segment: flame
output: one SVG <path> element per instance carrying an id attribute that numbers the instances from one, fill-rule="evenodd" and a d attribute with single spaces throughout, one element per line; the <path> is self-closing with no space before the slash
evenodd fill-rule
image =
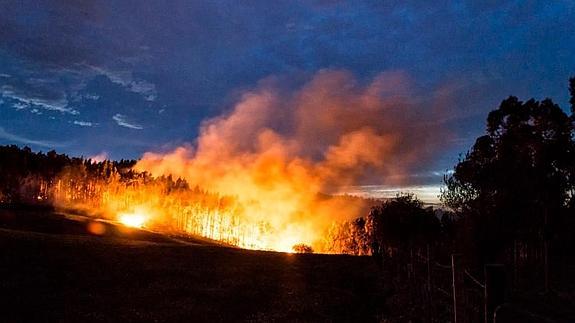
<path id="1" fill-rule="evenodd" d="M 123 225 L 136 228 L 142 228 L 146 222 L 147 218 L 145 215 L 138 213 L 123 213 L 118 215 L 118 219 Z"/>

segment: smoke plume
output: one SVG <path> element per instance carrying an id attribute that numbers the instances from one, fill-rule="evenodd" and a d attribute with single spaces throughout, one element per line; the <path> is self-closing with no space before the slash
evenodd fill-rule
<path id="1" fill-rule="evenodd" d="M 243 207 L 242 219 L 249 222 L 265 221 L 271 225 L 274 233 L 262 238 L 267 247 L 278 250 L 286 250 L 296 243 L 309 243 L 320 249 L 321 235 L 333 221 L 350 220 L 358 215 L 359 205 L 328 198 L 320 193 L 338 193 L 341 187 L 369 181 L 384 184 L 401 185 L 402 176 L 417 166 L 429 161 L 446 134 L 430 118 L 440 112 L 437 104 L 425 104 L 412 93 L 409 78 L 402 72 L 389 72 L 380 74 L 367 84 L 361 83 L 346 71 L 323 70 L 319 72 L 297 90 L 286 90 L 274 79 L 262 81 L 258 87 L 243 94 L 231 111 L 203 122 L 196 142 L 176 149 L 168 153 L 146 153 L 136 166 L 137 170 L 150 172 L 154 175 L 172 175 L 184 178 L 190 183 L 207 190 L 237 197 Z"/>

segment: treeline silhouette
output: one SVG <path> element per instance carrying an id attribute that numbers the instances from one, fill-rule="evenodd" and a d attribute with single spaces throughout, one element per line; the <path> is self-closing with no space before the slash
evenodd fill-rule
<path id="1" fill-rule="evenodd" d="M 137 174 L 130 169 L 137 161 L 131 160 L 110 161 L 108 160 L 97 162 L 80 157 L 70 157 L 64 154 L 59 154 L 52 150 L 46 153 L 41 152 L 35 153 L 28 147 L 21 148 L 15 145 L 0 146 L 0 203 L 51 203 L 55 200 L 52 189 L 55 185 L 63 185 L 62 181 L 68 180 L 71 184 L 74 180 L 78 182 L 83 178 L 106 180 L 117 178 L 127 181 L 135 179 Z M 89 193 L 88 189 L 83 196 L 77 196 L 71 191 L 72 199 L 79 199 Z M 62 177 L 65 172 L 75 176 L 67 178 Z"/>

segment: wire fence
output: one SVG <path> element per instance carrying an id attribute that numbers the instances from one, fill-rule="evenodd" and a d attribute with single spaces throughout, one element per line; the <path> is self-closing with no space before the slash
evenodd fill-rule
<path id="1" fill-rule="evenodd" d="M 434 249 L 428 246 L 424 248 L 410 250 L 408 256 L 397 257 L 406 262 L 405 267 L 395 264 L 399 269 L 394 270 L 400 283 L 407 281 L 410 291 L 411 298 L 418 299 L 420 308 L 425 314 L 426 322 L 438 322 L 473 323 L 478 322 L 485 323 L 496 322 L 497 311 L 503 311 L 508 314 L 514 310 L 520 316 L 525 314 L 532 318 L 538 316 L 515 305 L 511 307 L 507 300 L 509 291 L 518 285 L 515 281 L 524 278 L 514 276 L 512 272 L 517 272 L 513 265 L 524 266 L 530 258 L 524 257 L 521 264 L 516 260 L 510 264 L 486 264 L 482 266 L 470 266 L 466 263 L 464 255 L 458 254 L 447 255 L 439 253 L 434 256 Z M 518 253 L 512 253 L 514 257 L 518 257 Z"/>

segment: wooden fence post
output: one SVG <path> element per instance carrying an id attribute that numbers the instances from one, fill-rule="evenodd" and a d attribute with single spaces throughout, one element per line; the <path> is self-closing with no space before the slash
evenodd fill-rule
<path id="1" fill-rule="evenodd" d="M 462 261 L 462 254 L 452 254 L 452 283 L 453 305 L 454 323 L 460 323 L 465 322 L 465 306 L 464 283 L 464 269 Z"/>
<path id="2" fill-rule="evenodd" d="M 504 265 L 498 264 L 488 264 L 484 266 L 485 280 L 485 287 L 484 291 L 485 303 L 485 323 L 493 323 L 494 312 L 497 307 L 505 302 L 506 282 Z"/>

